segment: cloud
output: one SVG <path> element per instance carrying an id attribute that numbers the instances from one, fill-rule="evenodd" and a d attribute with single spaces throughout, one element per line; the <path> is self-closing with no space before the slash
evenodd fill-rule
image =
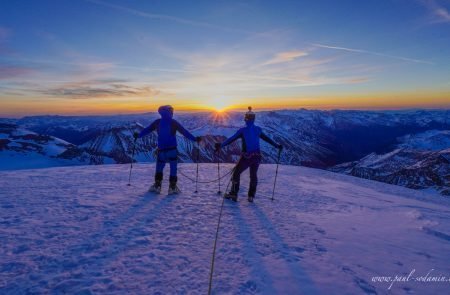
<path id="1" fill-rule="evenodd" d="M 435 0 L 420 0 L 421 3 L 427 8 L 431 15 L 431 23 L 450 23 L 450 14 L 449 10 L 437 1 Z"/>
<path id="2" fill-rule="evenodd" d="M 366 77 L 357 77 L 355 78 L 351 78 L 345 81 L 349 84 L 356 84 L 365 83 L 370 81 L 370 79 Z"/>
<path id="3" fill-rule="evenodd" d="M 378 56 L 405 61 L 416 63 L 427 64 L 435 64 L 433 63 L 428 61 L 398 56 L 392 55 L 376 52 L 366 50 L 358 49 L 343 47 L 326 45 L 314 43 L 315 44 L 311 44 L 316 47 L 328 49 L 339 50 L 350 52 L 360 53 L 373 55 Z"/>
<path id="4" fill-rule="evenodd" d="M 63 85 L 55 88 L 40 90 L 40 94 L 54 97 L 76 99 L 110 98 L 119 97 L 133 97 L 152 96 L 156 96 L 160 94 L 160 91 L 150 86 L 134 86 L 116 82 L 118 81 L 123 82 L 123 80 L 115 79 L 110 80 L 84 81 L 83 82 L 69 83 Z M 103 83 L 103 81 L 115 81 L 111 83 Z"/>
<path id="5" fill-rule="evenodd" d="M 11 30 L 5 27 L 1 27 L 0 25 L 0 42 L 2 42 L 7 39 L 10 35 L 11 34 Z"/>
<path id="6" fill-rule="evenodd" d="M 253 34 L 254 32 L 226 27 L 221 26 L 199 21 L 183 18 L 162 14 L 151 13 L 127 7 L 105 2 L 100 0 L 85 0 L 88 2 L 92 3 L 117 10 L 127 13 L 142 17 L 151 19 L 164 20 L 186 25 L 216 29 L 224 31 L 239 32 L 249 34 Z"/>
<path id="7" fill-rule="evenodd" d="M 117 99 L 149 97 L 156 96 L 162 98 L 171 95 L 181 99 L 197 99 L 206 101 L 214 97 L 225 97 L 230 100 L 245 97 L 252 97 L 264 93 L 268 95 L 293 95 L 307 91 L 300 88 L 360 83 L 366 82 L 370 73 L 355 70 L 348 66 L 343 67 L 336 57 L 336 53 L 314 55 L 310 45 L 306 48 L 290 44 L 290 39 L 273 41 L 273 35 L 245 39 L 235 46 L 221 47 L 210 45 L 197 49 L 182 48 L 160 42 L 149 42 L 148 46 L 156 46 L 154 50 L 173 61 L 167 69 L 165 64 L 160 64 L 161 67 L 152 67 L 145 63 L 136 66 L 125 63 L 113 62 L 103 62 L 88 63 L 93 58 L 76 60 L 81 62 L 72 62 L 65 60 L 34 60 L 29 62 L 40 70 L 45 69 L 44 73 L 34 77 L 29 81 L 37 84 L 22 86 L 29 96 L 65 99 Z"/>
<path id="8" fill-rule="evenodd" d="M 255 44 L 249 48 L 242 48 L 238 52 L 234 50 L 224 50 L 213 53 L 197 54 L 186 54 L 185 66 L 193 71 L 170 77 L 159 83 L 158 88 L 175 93 L 181 98 L 189 98 L 196 97 L 200 99 L 210 99 L 214 97 L 225 97 L 230 100 L 258 95 L 262 92 L 280 95 L 296 93 L 302 88 L 329 85 L 354 84 L 367 82 L 368 78 L 360 76 L 352 70 L 340 68 L 336 75 L 329 71 L 335 59 L 328 57 L 315 58 L 309 55 L 303 59 L 298 57 L 305 56 L 304 51 L 284 51 L 280 54 L 275 55 L 273 59 L 279 58 L 269 67 L 263 65 L 267 55 L 254 50 Z M 298 58 L 296 62 L 286 62 Z"/>
<path id="9" fill-rule="evenodd" d="M 450 15 L 449 11 L 448 11 L 444 8 L 439 8 L 435 10 L 436 17 L 437 15 L 441 20 L 446 22 L 450 22 Z"/>
<path id="10" fill-rule="evenodd" d="M 7 44 L 9 42 L 7 42 L 12 32 L 9 28 L 3 27 L 0 26 L 0 54 L 10 54 L 14 53 L 14 49 L 13 51 Z"/>
<path id="11" fill-rule="evenodd" d="M 56 60 L 38 59 L 16 58 L 11 59 L 11 60 L 24 63 L 43 65 L 60 66 L 72 66 L 77 68 L 77 70 L 81 71 L 85 74 L 89 72 L 97 72 L 110 70 L 118 66 L 114 63 L 106 62 L 89 62 L 67 61 Z"/>
<path id="12" fill-rule="evenodd" d="M 364 71 L 359 68 L 353 69 L 350 65 L 342 66 L 335 53 L 331 54 L 315 54 L 310 45 L 304 48 L 297 44 L 292 51 L 291 38 L 284 38 L 273 40 L 274 36 L 270 34 L 266 36 L 250 37 L 224 48 L 211 45 L 201 49 L 192 51 L 186 48 L 172 47 L 153 39 L 147 44 L 145 38 L 140 40 L 146 47 L 151 45 L 163 55 L 176 61 L 175 68 L 177 69 L 170 74 L 153 73 L 152 78 L 158 88 L 165 92 L 175 93 L 179 99 L 193 99 L 206 100 L 215 97 L 225 97 L 231 100 L 244 97 L 252 97 L 262 93 L 276 95 L 293 95 L 300 92 L 308 91 L 299 88 L 333 85 L 364 83 L 371 79 L 370 75 L 373 71 L 366 64 L 352 63 L 351 66 L 360 66 Z M 132 70 L 157 71 L 161 69 L 143 68 L 137 68 Z"/>
<path id="13" fill-rule="evenodd" d="M 0 80 L 6 80 L 11 78 L 20 77 L 34 72 L 34 70 L 30 68 L 18 66 L 8 66 L 0 65 Z"/>
<path id="14" fill-rule="evenodd" d="M 309 54 L 305 51 L 295 50 L 293 51 L 289 51 L 277 53 L 272 59 L 264 63 L 263 65 L 267 65 L 283 63 L 292 61 L 300 57 L 306 56 Z"/>
<path id="15" fill-rule="evenodd" d="M 36 30 L 35 32 L 36 36 L 41 38 L 47 41 L 54 42 L 58 40 L 57 36 L 54 34 L 44 30 Z"/>

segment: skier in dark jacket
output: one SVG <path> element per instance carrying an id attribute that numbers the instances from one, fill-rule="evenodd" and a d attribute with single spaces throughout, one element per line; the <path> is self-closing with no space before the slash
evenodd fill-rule
<path id="1" fill-rule="evenodd" d="M 237 197 L 240 184 L 240 174 L 248 168 L 250 168 L 250 184 L 248 194 L 248 201 L 252 203 L 255 196 L 257 185 L 257 172 L 261 161 L 260 142 L 260 138 L 277 148 L 281 150 L 282 149 L 282 145 L 276 143 L 265 134 L 263 133 L 262 129 L 254 124 L 256 114 L 251 111 L 251 107 L 249 107 L 249 111 L 245 115 L 245 119 L 246 127 L 241 128 L 232 136 L 222 143 L 215 143 L 216 151 L 230 144 L 238 139 L 242 139 L 242 154 L 234 170 L 232 177 L 232 184 L 230 192 L 225 194 L 225 198 L 237 201 Z"/>
<path id="2" fill-rule="evenodd" d="M 149 191 L 160 193 L 164 167 L 168 161 L 170 165 L 169 194 L 179 193 L 180 191 L 177 186 L 177 157 L 178 155 L 176 133 L 177 131 L 190 140 L 199 142 L 202 137 L 195 137 L 189 132 L 179 123 L 173 119 L 173 107 L 169 105 L 159 107 L 158 112 L 161 116 L 161 118 L 154 121 L 146 128 L 145 128 L 139 133 L 134 133 L 134 138 L 136 139 L 147 135 L 156 130 L 158 135 L 158 143 L 156 167 L 155 178 L 155 183 L 150 187 Z"/>

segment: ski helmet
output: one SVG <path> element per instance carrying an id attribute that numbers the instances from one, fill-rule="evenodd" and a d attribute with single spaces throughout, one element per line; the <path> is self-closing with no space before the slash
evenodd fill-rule
<path id="1" fill-rule="evenodd" d="M 172 118 L 173 116 L 174 108 L 170 105 L 159 106 L 158 112 L 161 116 L 162 117 L 168 117 Z"/>
<path id="2" fill-rule="evenodd" d="M 247 122 L 250 121 L 254 121 L 256 116 L 256 115 L 253 111 L 252 113 L 252 108 L 250 105 L 248 108 L 248 112 L 246 112 L 244 120 Z"/>

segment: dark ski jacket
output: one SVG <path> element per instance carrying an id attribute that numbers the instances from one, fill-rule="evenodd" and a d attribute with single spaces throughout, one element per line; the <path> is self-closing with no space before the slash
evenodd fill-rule
<path id="1" fill-rule="evenodd" d="M 177 131 L 190 140 L 195 141 L 196 139 L 192 134 L 183 127 L 180 123 L 173 119 L 173 113 L 169 109 L 163 108 L 159 110 L 161 118 L 154 121 L 147 127 L 143 129 L 140 133 L 138 137 L 140 138 L 156 130 L 158 135 L 158 150 L 166 150 L 178 147 L 177 144 L 176 133 Z"/>
<path id="2" fill-rule="evenodd" d="M 260 138 L 267 142 L 273 146 L 278 147 L 279 145 L 263 133 L 262 129 L 258 126 L 254 125 L 254 121 L 247 121 L 246 126 L 240 129 L 232 136 L 222 143 L 221 146 L 224 147 L 230 144 L 238 139 L 242 139 L 242 152 L 247 153 L 260 152 Z"/>

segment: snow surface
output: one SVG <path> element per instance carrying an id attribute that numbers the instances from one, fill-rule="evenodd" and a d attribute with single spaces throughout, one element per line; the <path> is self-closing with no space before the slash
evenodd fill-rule
<path id="1" fill-rule="evenodd" d="M 63 159 L 49 157 L 40 153 L 32 151 L 26 151 L 18 152 L 9 150 L 0 152 L 0 171 L 5 170 L 31 169 L 42 168 L 46 168 L 56 166 L 68 166 L 79 165 L 79 162 Z M 14 143 L 8 145 L 13 146 L 16 144 Z"/>
<path id="2" fill-rule="evenodd" d="M 50 293 L 55 294 L 89 294 L 93 293 L 116 294 L 206 294 L 216 226 L 222 198 L 216 194 L 217 183 L 199 184 L 199 192 L 195 195 L 193 183 L 180 175 L 179 185 L 183 193 L 177 196 L 155 195 L 146 192 L 153 178 L 153 164 L 141 164 L 134 167 L 131 187 L 127 186 L 129 165 L 83 166 L 0 172 L 0 294 Z M 275 201 L 269 199 L 273 183 L 275 165 L 261 165 L 257 200 L 251 205 L 244 197 L 249 175 L 243 174 L 243 188 L 239 202 L 225 201 L 219 236 L 213 284 L 213 294 L 449 294 L 450 283 L 396 282 L 389 291 L 389 284 L 372 282 L 372 276 L 408 275 L 414 268 L 417 276 L 424 275 L 433 268 L 435 273 L 450 276 L 450 206 L 450 200 L 438 196 L 394 186 L 325 171 L 301 167 L 281 166 Z M 205 181 L 215 178 L 217 165 L 200 163 L 200 180 Z M 180 173 L 195 177 L 195 164 L 180 164 Z M 222 165 L 223 173 L 233 166 Z M 162 190 L 168 190 L 166 181 Z"/>
<path id="3" fill-rule="evenodd" d="M 437 151 L 444 150 L 450 147 L 450 130 L 428 130 L 428 131 L 416 134 L 409 134 L 402 137 L 398 138 L 399 143 L 398 147 L 411 149 L 431 151 Z"/>
<path id="4" fill-rule="evenodd" d="M 32 169 L 39 168 L 46 168 L 54 166 L 63 166 L 80 165 L 81 161 L 58 158 L 57 156 L 64 152 L 73 145 L 65 141 L 55 137 L 50 136 L 40 135 L 34 132 L 14 126 L 7 126 L 4 130 L 0 130 L 0 139 L 4 139 L 7 141 L 0 150 L 0 170 Z"/>

